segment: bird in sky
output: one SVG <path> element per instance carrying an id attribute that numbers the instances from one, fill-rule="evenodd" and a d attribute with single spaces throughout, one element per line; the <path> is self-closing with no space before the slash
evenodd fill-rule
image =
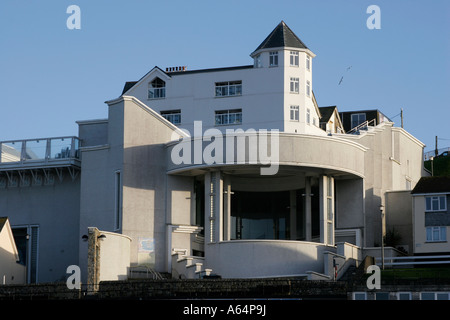
<path id="1" fill-rule="evenodd" d="M 341 78 L 338 84 L 339 86 L 343 81 L 344 76 L 341 76 Z M 348 68 L 347 66 L 346 72 L 348 72 L 351 68 L 353 66 L 349 66 Z"/>

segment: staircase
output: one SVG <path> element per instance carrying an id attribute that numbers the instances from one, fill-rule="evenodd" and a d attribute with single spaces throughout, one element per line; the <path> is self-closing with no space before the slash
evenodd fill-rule
<path id="1" fill-rule="evenodd" d="M 172 254 L 172 278 L 179 279 L 197 279 L 205 277 L 211 275 L 212 269 L 204 268 L 204 258 L 196 256 L 190 256 L 186 255 L 186 252 L 181 251 L 174 251 Z"/>

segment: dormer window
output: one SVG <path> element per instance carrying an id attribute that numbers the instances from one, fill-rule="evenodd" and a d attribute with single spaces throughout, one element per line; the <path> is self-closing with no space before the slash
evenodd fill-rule
<path id="1" fill-rule="evenodd" d="M 148 94 L 148 99 L 156 99 L 165 98 L 165 81 L 164 81 L 159 78 L 155 78 L 154 80 L 149 83 Z"/>

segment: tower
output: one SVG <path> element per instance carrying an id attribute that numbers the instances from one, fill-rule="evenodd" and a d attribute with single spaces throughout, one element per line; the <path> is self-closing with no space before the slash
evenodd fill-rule
<path id="1" fill-rule="evenodd" d="M 259 46 L 249 55 L 254 59 L 254 68 L 262 68 L 277 69 L 278 72 L 273 71 L 275 77 L 280 74 L 279 81 L 283 81 L 283 106 L 284 132 L 300 133 L 323 134 L 319 128 L 320 112 L 314 98 L 312 76 L 312 61 L 315 55 L 282 20 Z"/>

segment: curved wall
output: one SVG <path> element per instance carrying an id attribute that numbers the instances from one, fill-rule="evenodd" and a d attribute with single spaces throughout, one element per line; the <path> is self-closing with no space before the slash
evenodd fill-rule
<path id="1" fill-rule="evenodd" d="M 348 173 L 359 176 L 364 178 L 364 164 L 366 148 L 358 143 L 332 136 L 325 136 L 279 133 L 271 136 L 269 132 L 265 138 L 258 132 L 254 134 L 228 135 L 216 140 L 210 137 L 185 139 L 180 142 L 171 142 L 166 145 L 168 161 L 167 169 L 169 174 L 185 174 L 196 169 L 213 168 L 227 168 L 231 166 L 254 165 L 267 167 L 270 165 L 278 167 L 285 166 L 295 166 L 317 168 Z M 238 139 L 246 138 L 246 148 L 238 148 Z M 215 155 L 214 161 L 208 161 L 211 154 Z M 214 149 L 215 153 L 210 152 Z"/>
<path id="2" fill-rule="evenodd" d="M 212 269 L 214 273 L 221 275 L 224 278 L 249 278 L 283 276 L 302 275 L 309 271 L 322 272 L 324 268 L 323 253 L 326 251 L 336 252 L 336 247 L 314 242 L 274 240 L 233 240 L 214 243 L 206 244 L 206 267 Z"/>

